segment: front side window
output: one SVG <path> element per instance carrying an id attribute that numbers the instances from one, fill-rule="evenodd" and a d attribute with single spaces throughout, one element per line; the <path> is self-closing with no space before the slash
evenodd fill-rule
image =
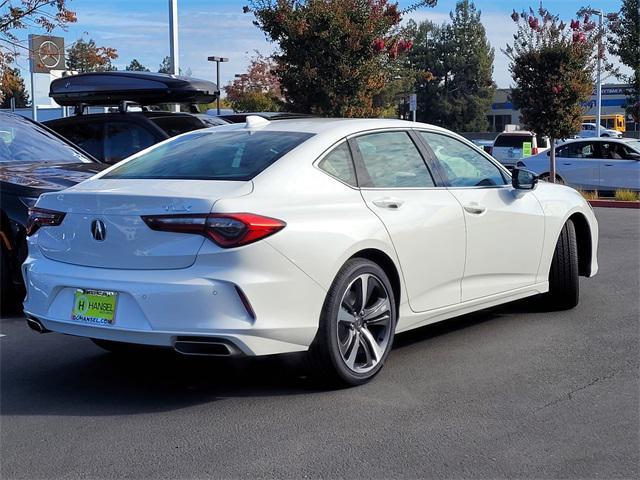
<path id="1" fill-rule="evenodd" d="M 240 130 L 229 131 L 201 130 L 169 140 L 117 167 L 102 178 L 135 179 L 176 179 L 244 181 L 250 180 L 284 155 L 312 136 L 312 134 L 295 132 L 254 131 Z"/>
<path id="2" fill-rule="evenodd" d="M 600 158 L 610 160 L 623 160 L 627 159 L 630 155 L 626 147 L 622 143 L 616 142 L 600 142 Z"/>
<path id="3" fill-rule="evenodd" d="M 506 181 L 499 168 L 477 151 L 460 141 L 445 135 L 427 132 L 419 132 L 433 150 L 436 157 L 442 166 L 451 186 L 457 187 L 480 186 L 494 186 L 505 185 Z"/>
<path id="4" fill-rule="evenodd" d="M 357 185 L 355 172 L 349 148 L 345 141 L 342 144 L 335 148 L 328 154 L 325 156 L 319 164 L 319 168 L 326 172 L 330 175 L 350 185 L 355 186 Z"/>
<path id="5" fill-rule="evenodd" d="M 58 133 L 96 158 L 103 160 L 103 140 L 104 124 L 96 122 L 86 122 L 79 124 L 70 124 L 59 126 L 53 126 Z"/>
<path id="6" fill-rule="evenodd" d="M 407 132 L 383 132 L 356 137 L 355 142 L 361 155 L 364 170 L 365 178 L 359 180 L 362 187 L 383 188 L 420 188 L 431 187 L 435 185 L 430 173 L 420 153 Z"/>

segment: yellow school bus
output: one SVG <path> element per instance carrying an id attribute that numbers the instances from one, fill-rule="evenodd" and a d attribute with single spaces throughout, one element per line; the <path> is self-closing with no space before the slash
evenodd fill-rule
<path id="1" fill-rule="evenodd" d="M 625 116 L 622 114 L 610 114 L 606 115 L 601 115 L 601 122 L 602 126 L 608 129 L 616 130 L 621 132 L 625 132 L 626 128 L 625 121 Z M 583 122 L 588 123 L 595 123 L 596 116 L 592 115 L 587 116 L 583 116 Z"/>

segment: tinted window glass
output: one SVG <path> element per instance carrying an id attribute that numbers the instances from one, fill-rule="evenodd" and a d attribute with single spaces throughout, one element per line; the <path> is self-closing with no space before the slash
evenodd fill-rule
<path id="1" fill-rule="evenodd" d="M 175 116 L 171 116 L 152 118 L 149 119 L 167 133 L 171 137 L 176 136 L 180 134 L 206 127 L 201 120 L 195 117 L 187 116 L 177 115 Z"/>
<path id="2" fill-rule="evenodd" d="M 66 163 L 91 162 L 86 156 L 45 129 L 17 115 L 9 115 L 0 113 L 0 162 L 22 161 L 27 162 L 49 162 Z"/>
<path id="3" fill-rule="evenodd" d="M 578 143 L 573 143 L 560 148 L 556 155 L 557 157 L 568 158 L 594 158 L 594 147 L 593 143 L 580 142 Z"/>
<path id="4" fill-rule="evenodd" d="M 432 149 L 442 165 L 451 186 L 487 186 L 504 185 L 506 182 L 499 168 L 481 154 L 469 146 L 456 139 L 443 135 L 425 132 L 420 132 Z"/>
<path id="5" fill-rule="evenodd" d="M 355 186 L 356 184 L 356 178 L 350 151 L 346 143 L 343 143 L 334 149 L 328 154 L 324 158 L 319 164 L 319 168 L 348 184 Z"/>
<path id="6" fill-rule="evenodd" d="M 600 145 L 600 158 L 610 160 L 622 160 L 627 159 L 628 155 L 627 149 L 622 143 L 616 142 L 601 142 Z"/>
<path id="7" fill-rule="evenodd" d="M 419 152 L 407 132 L 384 132 L 357 137 L 355 140 L 361 155 L 368 178 L 361 179 L 361 187 L 388 188 L 433 187 L 434 182 Z"/>
<path id="8" fill-rule="evenodd" d="M 533 140 L 532 135 L 499 135 L 496 139 L 494 143 L 494 147 L 502 147 L 519 148 L 523 148 L 523 142 L 532 142 Z"/>
<path id="9" fill-rule="evenodd" d="M 56 126 L 53 127 L 58 133 L 93 156 L 101 160 L 104 160 L 103 143 L 103 137 L 104 125 L 101 123 L 89 122 L 79 124 Z"/>
<path id="10" fill-rule="evenodd" d="M 104 151 L 105 161 L 111 163 L 117 162 L 141 150 L 156 143 L 155 137 L 145 128 L 129 122 L 114 122 L 107 124 L 104 145 Z"/>
<path id="11" fill-rule="evenodd" d="M 155 179 L 200 179 L 223 180 L 249 180 L 301 143 L 312 136 L 312 134 L 293 132 L 237 131 L 214 131 L 196 132 L 173 139 L 123 164 L 107 174 L 104 178 Z"/>

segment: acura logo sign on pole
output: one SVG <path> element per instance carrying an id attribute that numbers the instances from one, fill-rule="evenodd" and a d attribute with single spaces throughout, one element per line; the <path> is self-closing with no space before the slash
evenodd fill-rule
<path id="1" fill-rule="evenodd" d="M 94 220 L 91 227 L 92 235 L 96 241 L 104 241 L 106 236 L 106 228 L 104 224 L 101 220 Z"/>

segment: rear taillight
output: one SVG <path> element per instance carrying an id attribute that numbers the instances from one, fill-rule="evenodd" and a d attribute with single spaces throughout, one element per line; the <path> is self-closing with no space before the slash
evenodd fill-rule
<path id="1" fill-rule="evenodd" d="M 540 152 L 539 151 L 537 147 L 533 147 L 532 150 L 532 155 L 536 155 Z"/>
<path id="2" fill-rule="evenodd" d="M 267 237 L 284 228 L 286 224 L 281 220 L 248 213 L 232 213 L 230 214 L 198 214 L 141 216 L 145 223 L 153 230 L 182 233 L 191 233 L 203 235 L 210 239 L 223 248 L 231 248 L 249 244 Z"/>
<path id="3" fill-rule="evenodd" d="M 62 222 L 66 213 L 38 208 L 30 208 L 27 222 L 26 231 L 27 236 L 33 235 L 40 227 L 47 226 L 59 226 Z"/>

